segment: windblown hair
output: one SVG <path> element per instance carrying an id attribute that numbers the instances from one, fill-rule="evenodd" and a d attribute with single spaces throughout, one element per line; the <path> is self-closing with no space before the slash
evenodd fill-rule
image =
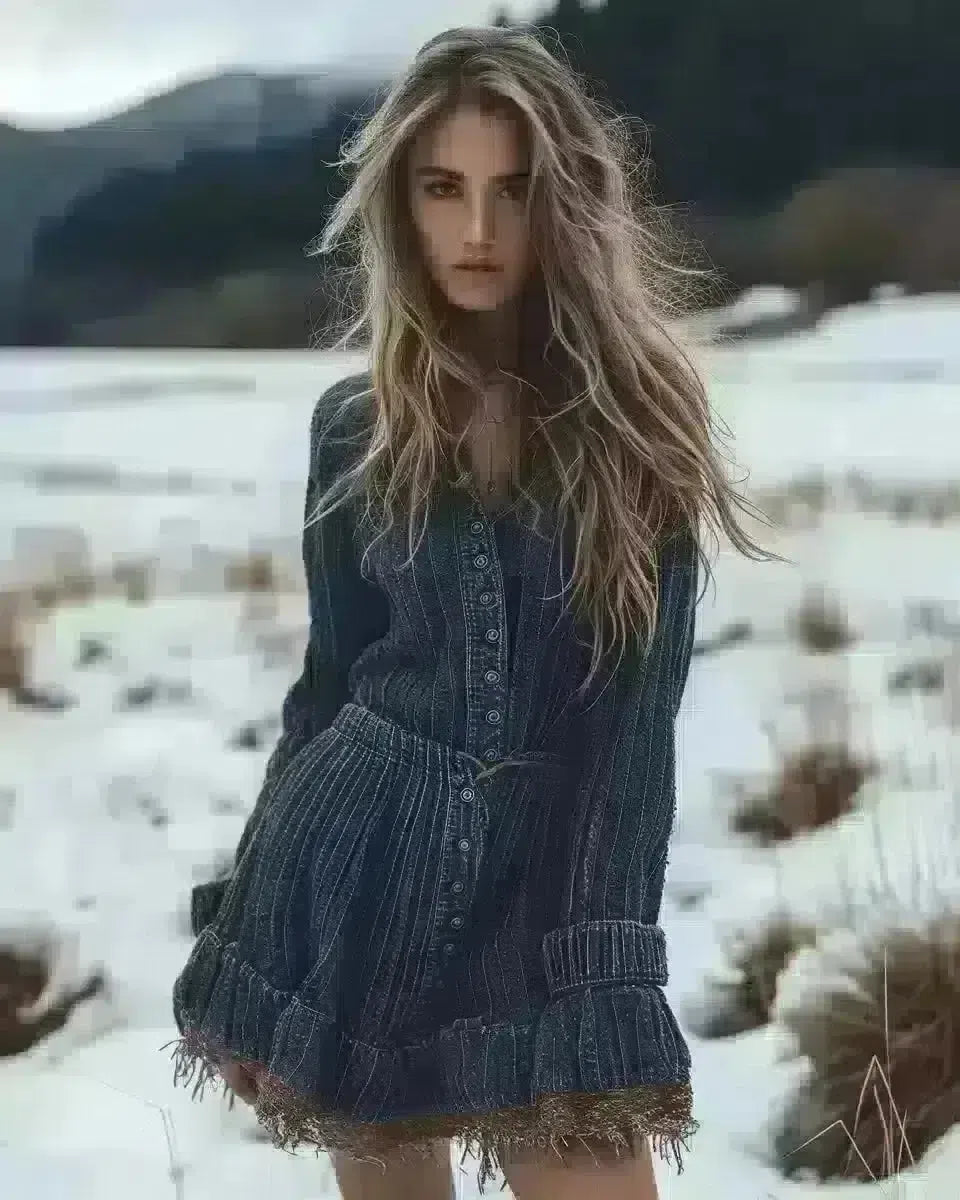
<path id="1" fill-rule="evenodd" d="M 456 344 L 438 287 L 432 284 L 417 239 L 408 198 L 407 157 L 413 140 L 464 104 L 517 121 L 530 153 L 527 214 L 536 268 L 521 300 L 521 363 L 525 432 L 517 476 L 522 493 L 543 468 L 561 512 L 574 530 L 573 600 L 596 633 L 589 679 L 610 648 L 653 633 L 658 605 L 657 539 L 686 524 L 696 537 L 699 557 L 709 573 L 700 535 L 704 519 L 749 558 L 779 558 L 754 544 L 735 519 L 735 507 L 763 516 L 727 483 L 704 386 L 677 332 L 669 332 L 707 272 L 682 265 L 669 224 L 640 184 L 646 168 L 623 121 L 592 98 L 576 73 L 548 50 L 535 29 L 490 27 L 452 29 L 426 42 L 369 119 L 343 147 L 339 168 L 352 177 L 312 253 L 326 253 L 351 232 L 359 312 L 333 348 L 345 348 L 362 332 L 370 345 L 375 421 L 367 450 L 346 478 L 348 495 L 364 486 L 367 516 L 378 510 L 383 533 L 406 511 L 411 552 L 416 514 L 427 515 L 434 482 L 453 464 L 463 473 L 461 446 L 445 397 L 445 381 L 458 380 L 479 395 L 482 370 Z M 321 498 L 316 519 L 334 507 Z"/>

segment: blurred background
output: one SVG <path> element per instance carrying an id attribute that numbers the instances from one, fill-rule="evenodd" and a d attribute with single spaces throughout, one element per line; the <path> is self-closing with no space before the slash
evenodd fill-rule
<path id="1" fill-rule="evenodd" d="M 297 1200 L 338 1196 L 326 1156 L 282 1154 L 263 1141 L 251 1112 L 172 1087 L 170 986 L 189 951 L 188 891 L 230 859 L 279 730 L 279 702 L 299 670 L 307 628 L 300 541 L 309 413 L 324 387 L 366 364 L 362 344 L 340 355 L 320 351 L 341 314 L 337 265 L 305 253 L 343 184 L 333 167 L 343 137 L 423 40 L 453 24 L 535 22 L 629 123 L 650 164 L 649 187 L 688 241 L 688 262 L 715 272 L 684 324 L 699 340 L 710 393 L 745 490 L 772 522 L 751 531 L 790 561 L 756 566 L 719 547 L 678 730 L 678 818 L 662 917 L 672 955 L 668 995 L 692 1045 L 699 1129 L 680 1175 L 658 1164 L 664 1198 L 955 1200 L 960 1169 L 960 799 L 957 795 L 960 691 L 960 9 L 950 0 L 875 0 L 869 7 L 812 0 L 617 0 L 494 9 L 479 0 L 325 3 L 200 0 L 147 7 L 132 0 L 8 0 L 0 13 L 0 1196 L 101 1199 L 276 1195 Z M 458 1195 L 474 1200 L 468 1157 Z"/>

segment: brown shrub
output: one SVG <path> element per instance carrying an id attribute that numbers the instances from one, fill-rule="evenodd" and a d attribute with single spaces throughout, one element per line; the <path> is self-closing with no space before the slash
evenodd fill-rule
<path id="1" fill-rule="evenodd" d="M 14 1056 L 25 1052 L 38 1042 L 64 1025 L 77 1004 L 101 991 L 105 982 L 101 973 L 95 972 L 79 987 L 68 991 L 32 1020 L 21 1013 L 39 999 L 50 980 L 50 965 L 44 955 L 18 950 L 0 948 L 0 1058 Z"/>
<path id="2" fill-rule="evenodd" d="M 919 1156 L 960 1119 L 960 914 L 947 914 L 916 928 L 886 932 L 874 945 L 851 948 L 838 941 L 817 989 L 807 989 L 803 1003 L 775 1014 L 795 1040 L 797 1056 L 806 1057 L 811 1067 L 810 1078 L 791 1100 L 781 1117 L 775 1139 L 777 1155 L 787 1173 L 810 1169 L 821 1179 L 848 1178 L 862 1180 L 886 1178 Z"/>
<path id="3" fill-rule="evenodd" d="M 726 949 L 733 972 L 732 978 L 711 979 L 707 986 L 707 1003 L 703 1014 L 697 1019 L 688 1018 L 687 1023 L 693 1033 L 705 1038 L 719 1038 L 733 1036 L 761 1027 L 769 1022 L 779 975 L 799 948 L 816 944 L 817 931 L 813 926 L 799 921 L 784 912 L 774 914 L 758 928 L 740 932 L 727 941 Z"/>
<path id="4" fill-rule="evenodd" d="M 830 823 L 853 809 L 855 796 L 862 785 L 876 770 L 875 765 L 855 758 L 847 746 L 841 745 L 816 745 L 784 755 L 779 774 L 766 792 L 743 795 L 732 817 L 731 826 L 735 832 L 751 835 L 763 845 L 779 842 Z"/>
<path id="5" fill-rule="evenodd" d="M 954 173 L 943 178 L 939 187 L 931 199 L 930 207 L 923 222 L 916 230 L 906 253 L 906 276 L 913 290 L 934 292 L 957 289 L 960 285 L 960 174 Z"/>
<path id="6" fill-rule="evenodd" d="M 698 640 L 692 648 L 692 656 L 697 657 L 706 656 L 749 641 L 754 633 L 752 624 L 746 620 L 738 620 L 727 625 L 711 637 Z"/>
<path id="7" fill-rule="evenodd" d="M 231 592 L 243 592 L 266 593 L 275 591 L 275 580 L 272 556 L 268 553 L 254 552 L 240 559 L 229 561 L 225 569 L 225 588 Z"/>
<path id="8" fill-rule="evenodd" d="M 153 569 L 148 562 L 124 561 L 115 563 L 112 570 L 112 579 L 122 587 L 128 604 L 133 605 L 144 605 L 150 600 L 153 589 Z"/>
<path id="9" fill-rule="evenodd" d="M 822 592 L 809 592 L 800 608 L 788 619 L 791 631 L 805 650 L 816 653 L 834 653 L 849 646 L 855 639 L 843 610 L 838 604 L 828 601 Z"/>
<path id="10" fill-rule="evenodd" d="M 21 624 L 22 598 L 16 593 L 0 593 L 0 690 L 16 691 L 25 685 L 28 666 L 28 657 Z"/>
<path id="11" fill-rule="evenodd" d="M 911 271 L 930 271 L 929 233 L 920 237 L 928 222 L 936 216 L 939 229 L 948 223 L 952 205 L 941 197 L 955 186 L 955 174 L 931 169 L 876 166 L 845 168 L 799 187 L 775 220 L 773 243 L 789 286 L 802 286 L 812 280 L 822 281 L 828 307 L 867 300 L 874 287 L 888 282 L 912 286 Z"/>

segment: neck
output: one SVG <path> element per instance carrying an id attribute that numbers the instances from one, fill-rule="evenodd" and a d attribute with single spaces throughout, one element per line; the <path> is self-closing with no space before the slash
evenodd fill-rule
<path id="1" fill-rule="evenodd" d="M 486 371 L 515 371 L 518 365 L 520 341 L 519 334 L 519 307 L 517 301 L 511 301 L 494 310 L 464 314 L 460 324 L 461 343 L 468 354 Z"/>

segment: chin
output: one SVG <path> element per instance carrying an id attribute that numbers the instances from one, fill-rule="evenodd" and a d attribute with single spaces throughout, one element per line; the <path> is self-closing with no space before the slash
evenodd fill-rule
<path id="1" fill-rule="evenodd" d="M 463 311 L 494 311 L 508 302 L 511 297 L 502 290 L 498 290 L 482 294 L 466 294 L 458 292 L 446 292 L 447 298 L 450 304 Z"/>
<path id="2" fill-rule="evenodd" d="M 479 312 L 494 311 L 503 305 L 504 301 L 501 297 L 487 301 L 482 301 L 471 299 L 462 300 L 458 298 L 450 297 L 450 302 L 453 306 L 463 311 L 472 312 L 470 311 Z"/>

